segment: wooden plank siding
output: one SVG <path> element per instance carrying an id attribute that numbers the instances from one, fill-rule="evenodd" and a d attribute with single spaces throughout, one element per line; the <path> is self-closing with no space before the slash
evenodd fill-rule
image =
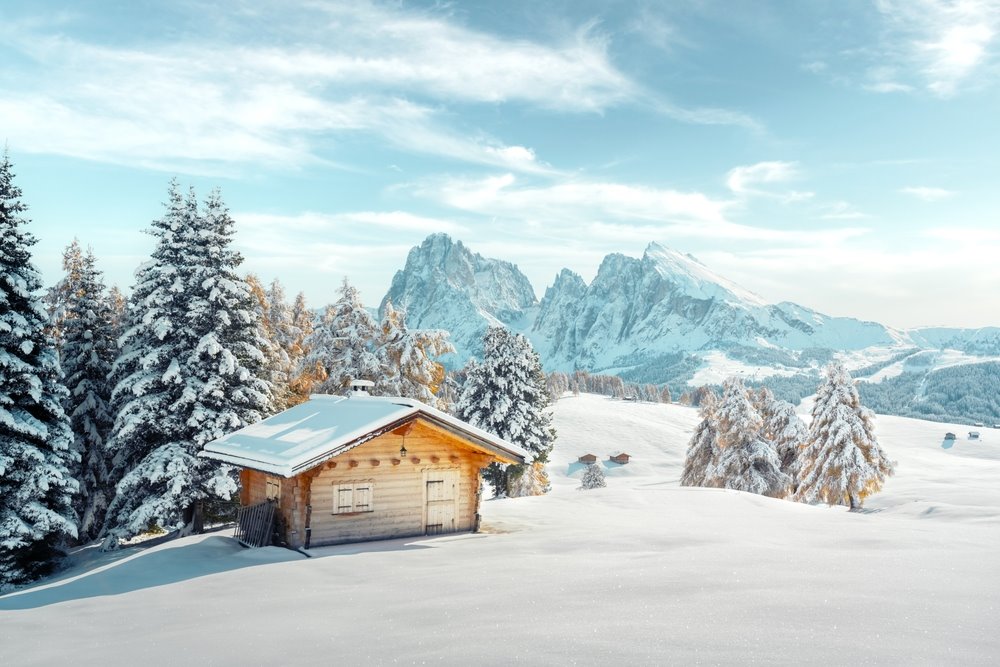
<path id="1" fill-rule="evenodd" d="M 405 436 L 406 458 L 401 460 L 398 453 L 405 438 L 397 432 L 387 433 L 333 459 L 301 477 L 311 477 L 311 546 L 421 535 L 425 532 L 426 492 L 425 472 L 450 469 L 458 471 L 456 531 L 474 530 L 478 509 L 479 469 L 487 464 L 492 458 L 450 433 L 418 419 Z M 358 482 L 373 483 L 372 512 L 333 514 L 334 486 Z"/>

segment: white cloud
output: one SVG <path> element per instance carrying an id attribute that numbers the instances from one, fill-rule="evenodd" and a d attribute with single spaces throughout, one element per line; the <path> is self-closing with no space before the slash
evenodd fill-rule
<path id="1" fill-rule="evenodd" d="M 1000 245 L 1000 230 L 971 227 L 939 227 L 925 230 L 921 235 L 925 237 L 959 244 L 974 245 L 987 244 Z"/>
<path id="2" fill-rule="evenodd" d="M 330 214 L 309 211 L 290 215 L 253 212 L 240 212 L 232 214 L 241 229 L 255 230 L 270 229 L 279 229 L 289 232 L 358 232 L 360 227 L 371 227 L 428 234 L 436 232 L 458 234 L 468 231 L 465 227 L 452 221 L 417 215 L 404 211 L 361 211 Z"/>
<path id="3" fill-rule="evenodd" d="M 886 21 L 886 34 L 882 59 L 887 59 L 895 65 L 904 68 L 930 92 L 941 97 L 948 97 L 956 94 L 965 86 L 977 84 L 976 75 L 994 56 L 991 48 L 1000 26 L 1000 0 L 877 0 L 876 5 Z M 883 92 L 909 89 L 908 83 L 901 81 L 875 81 L 871 89 Z"/>
<path id="4" fill-rule="evenodd" d="M 725 109 L 688 109 L 659 99 L 617 68 L 609 55 L 608 39 L 592 23 L 542 42 L 494 35 L 461 24 L 442 7 L 427 9 L 362 2 L 301 2 L 243 6 L 241 11 L 227 12 L 224 31 L 187 31 L 183 37 L 107 45 L 74 34 L 72 21 L 62 21 L 58 37 L 37 20 L 0 23 L 0 39 L 31 66 L 0 69 L 0 123 L 17 149 L 166 169 L 215 173 L 223 165 L 254 162 L 296 167 L 319 161 L 333 163 L 338 140 L 351 133 L 368 133 L 401 150 L 530 173 L 551 172 L 552 167 L 537 159 L 532 149 L 459 124 L 458 106 L 514 103 L 561 113 L 599 113 L 622 104 L 642 106 L 684 122 L 759 127 L 751 117 Z M 177 11 L 191 13 L 182 2 Z"/>
<path id="5" fill-rule="evenodd" d="M 319 161 L 320 137 L 369 132 L 402 150 L 534 173 L 551 170 L 526 146 L 510 145 L 475 130 L 452 130 L 446 104 L 514 101 L 573 113 L 598 111 L 635 97 L 634 85 L 609 62 L 604 39 L 584 29 L 553 45 L 494 37 L 424 13 L 360 3 L 334 4 L 281 6 L 281 20 L 275 20 L 267 42 L 260 44 L 259 15 L 244 25 L 235 14 L 228 42 L 191 39 L 187 42 L 147 43 L 139 47 L 109 46 L 22 30 L 23 26 L 0 26 L 0 38 L 35 64 L 35 71 L 7 68 L 0 72 L 0 122 L 17 149 L 157 168 L 215 173 L 219 163 L 263 163 L 295 167 Z"/>
<path id="6" fill-rule="evenodd" d="M 870 216 L 855 209 L 850 203 L 843 201 L 838 201 L 823 206 L 822 209 L 821 219 L 840 220 L 845 220 L 862 219 L 870 217 Z"/>
<path id="7" fill-rule="evenodd" d="M 927 202 L 936 202 L 951 198 L 957 194 L 955 191 L 945 189 L 936 187 L 916 186 L 902 187 L 899 192 L 907 195 L 912 196 Z"/>
<path id="8" fill-rule="evenodd" d="M 777 161 L 766 161 L 751 165 L 735 167 L 727 175 L 726 183 L 728 188 L 737 194 L 744 194 L 757 192 L 756 185 L 779 183 L 790 181 L 798 175 L 797 164 L 793 162 Z"/>
<path id="9" fill-rule="evenodd" d="M 792 190 L 775 190 L 769 187 L 778 184 L 785 183 L 798 179 L 800 175 L 797 163 L 784 161 L 765 161 L 751 165 L 739 166 L 730 170 L 726 179 L 726 185 L 735 194 L 740 197 L 757 196 L 768 197 L 778 199 L 786 203 L 793 203 L 807 200 L 813 197 L 815 193 Z"/>
<path id="10" fill-rule="evenodd" d="M 570 180 L 541 185 L 521 182 L 513 173 L 477 179 L 455 178 L 428 180 L 412 187 L 417 195 L 442 205 L 493 219 L 503 219 L 509 228 L 527 228 L 538 234 L 570 234 L 572 238 L 583 237 L 601 243 L 629 240 L 637 242 L 676 237 L 724 240 L 737 239 L 778 242 L 834 242 L 868 233 L 861 228 L 793 230 L 758 227 L 731 222 L 725 215 L 734 202 L 714 199 L 702 193 L 604 181 Z"/>

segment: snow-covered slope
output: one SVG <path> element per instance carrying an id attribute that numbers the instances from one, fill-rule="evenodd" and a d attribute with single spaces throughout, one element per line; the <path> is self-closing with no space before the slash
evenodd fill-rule
<path id="1" fill-rule="evenodd" d="M 451 333 L 451 340 L 458 351 L 450 361 L 455 365 L 463 365 L 468 356 L 481 353 L 481 337 L 489 325 L 501 323 L 509 326 L 523 319 L 526 311 L 536 305 L 536 296 L 530 283 L 515 265 L 504 261 L 486 258 L 469 250 L 461 241 L 455 242 L 447 234 L 433 234 L 410 251 L 404 268 L 395 274 L 390 289 L 383 299 L 380 310 L 390 299 L 395 306 L 406 308 L 408 327 L 444 329 Z"/>
<path id="2" fill-rule="evenodd" d="M 182 539 L 145 550 L 82 557 L 78 567 L 21 594 L 0 597 L 0 664 L 277 664 L 338 661 L 348 663 L 541 664 L 996 664 L 1000 659 L 1000 637 L 994 629 L 1000 570 L 995 556 L 1000 543 L 1000 431 L 985 431 L 981 442 L 960 440 L 943 450 L 941 437 L 949 425 L 879 416 L 877 433 L 899 470 L 863 514 L 721 490 L 677 486 L 686 442 L 697 418 L 693 410 L 679 406 L 626 403 L 585 395 L 559 400 L 554 411 L 559 438 L 549 467 L 554 489 L 548 496 L 484 502 L 484 533 L 317 548 L 311 558 L 276 548 L 243 550 L 221 534 Z M 578 492 L 577 456 L 590 452 L 606 466 L 608 488 Z M 606 463 L 607 455 L 622 448 L 634 457 L 625 467 Z"/>

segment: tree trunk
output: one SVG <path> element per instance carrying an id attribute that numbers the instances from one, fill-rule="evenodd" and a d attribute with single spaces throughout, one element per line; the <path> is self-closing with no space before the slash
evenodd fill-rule
<path id="1" fill-rule="evenodd" d="M 200 534 L 204 532 L 204 505 L 203 500 L 198 499 L 194 505 L 194 511 L 192 519 L 192 532 L 195 534 Z"/>
<path id="2" fill-rule="evenodd" d="M 200 534 L 204 532 L 204 509 L 202 500 L 197 500 L 185 508 L 183 514 L 183 518 L 185 525 L 181 532 L 182 535 L 196 534 Z"/>
<path id="3" fill-rule="evenodd" d="M 857 511 L 861 509 L 862 503 L 855 493 L 851 492 L 849 495 L 850 503 L 850 511 Z"/>

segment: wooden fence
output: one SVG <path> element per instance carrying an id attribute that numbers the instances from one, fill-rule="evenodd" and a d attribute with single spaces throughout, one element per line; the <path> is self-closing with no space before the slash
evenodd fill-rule
<path id="1" fill-rule="evenodd" d="M 275 500 L 267 500 L 254 505 L 240 508 L 237 518 L 234 536 L 243 546 L 253 548 L 271 545 L 276 505 Z"/>

